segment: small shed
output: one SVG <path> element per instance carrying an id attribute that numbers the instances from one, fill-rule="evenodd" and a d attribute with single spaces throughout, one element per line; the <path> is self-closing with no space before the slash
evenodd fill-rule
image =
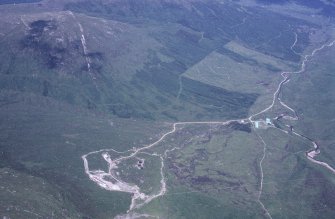
<path id="1" fill-rule="evenodd" d="M 271 119 L 270 118 L 266 118 L 266 124 L 268 125 L 272 125 Z"/>

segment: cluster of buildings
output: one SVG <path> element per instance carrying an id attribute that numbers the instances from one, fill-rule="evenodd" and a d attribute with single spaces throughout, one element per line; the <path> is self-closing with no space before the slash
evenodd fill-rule
<path id="1" fill-rule="evenodd" d="M 270 127 L 268 126 L 273 126 L 273 124 L 270 118 L 266 118 L 266 120 L 259 120 L 254 122 L 254 127 L 257 129 L 264 129 Z"/>

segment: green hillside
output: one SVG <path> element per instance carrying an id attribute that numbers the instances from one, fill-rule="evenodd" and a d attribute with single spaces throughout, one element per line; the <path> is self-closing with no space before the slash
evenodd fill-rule
<path id="1" fill-rule="evenodd" d="M 335 175 L 324 166 L 311 162 L 305 153 L 312 150 L 314 140 L 320 148 L 320 154 L 315 159 L 334 167 L 334 88 L 333 72 L 334 47 L 330 43 L 335 39 L 334 20 L 328 15 L 322 0 L 322 10 L 311 4 L 276 2 L 265 4 L 261 1 L 141 0 L 58 0 L 36 1 L 2 1 L 0 5 L 0 218 L 7 218 L 200 218 L 331 218 L 335 213 L 334 205 Z M 265 123 L 265 118 L 271 119 L 271 125 Z M 283 82 L 284 71 L 289 77 Z M 300 120 L 292 119 L 296 114 Z"/>

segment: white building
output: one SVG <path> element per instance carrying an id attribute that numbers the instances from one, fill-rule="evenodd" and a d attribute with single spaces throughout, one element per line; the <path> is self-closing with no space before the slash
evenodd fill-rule
<path id="1" fill-rule="evenodd" d="M 255 128 L 259 128 L 259 121 L 255 121 Z"/>

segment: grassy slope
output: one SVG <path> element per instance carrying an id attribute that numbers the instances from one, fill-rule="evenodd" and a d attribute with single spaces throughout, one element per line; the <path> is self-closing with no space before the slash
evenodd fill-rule
<path id="1" fill-rule="evenodd" d="M 277 130 L 268 130 L 259 132 L 267 144 L 267 154 L 263 163 L 264 177 L 264 189 L 261 199 L 274 218 L 316 218 L 314 217 L 328 218 L 334 214 L 334 209 L 331 203 L 334 201 L 333 190 L 334 192 L 334 181 L 333 177 L 327 175 L 327 171 L 310 163 L 305 156 L 305 151 L 311 147 L 310 143 L 294 136 L 287 135 Z"/>
<path id="2" fill-rule="evenodd" d="M 129 198 L 127 194 L 107 193 L 90 181 L 84 173 L 80 156 L 90 151 L 107 147 L 123 150 L 146 143 L 148 138 L 156 136 L 166 127 L 143 120 L 123 119 L 107 116 L 100 112 L 113 113 L 120 117 L 132 117 L 162 120 L 199 120 L 220 119 L 246 116 L 257 97 L 256 93 L 246 93 L 217 88 L 193 81 L 185 81 L 184 89 L 179 102 L 176 98 L 179 88 L 178 77 L 193 65 L 202 61 L 207 55 L 216 50 L 220 53 L 225 53 L 224 45 L 232 39 L 237 38 L 245 46 L 284 60 L 299 61 L 298 57 L 289 50 L 294 37 L 287 26 L 288 21 L 294 28 L 306 22 L 287 18 L 258 9 L 250 9 L 248 14 L 235 5 L 222 6 L 199 3 L 195 4 L 197 13 L 170 4 L 169 10 L 162 11 L 142 5 L 137 1 L 134 8 L 118 11 L 117 6 L 103 6 L 98 3 L 70 4 L 67 8 L 90 15 L 123 21 L 123 23 L 77 15 L 77 20 L 81 22 L 86 32 L 89 50 L 93 52 L 92 57 L 98 78 L 98 90 L 94 85 L 86 70 L 82 68 L 85 64 L 85 57 L 80 46 L 80 35 L 74 19 L 68 14 L 61 13 L 68 25 L 60 25 L 59 33 L 65 33 L 71 30 L 72 35 L 64 38 L 72 38 L 70 45 L 73 49 L 65 53 L 65 66 L 53 69 L 47 67 L 47 60 L 43 59 L 50 56 L 41 47 L 21 49 L 18 43 L 28 34 L 18 15 L 15 19 L 19 25 L 5 33 L 9 37 L 1 38 L 1 106 L 0 110 L 1 126 L 1 166 L 16 171 L 25 178 L 28 174 L 36 178 L 47 181 L 48 187 L 41 196 L 55 195 L 50 199 L 70 204 L 65 206 L 54 204 L 55 211 L 66 208 L 69 215 L 83 215 L 96 218 L 109 218 L 126 210 L 129 205 Z M 250 134 L 235 132 L 226 151 L 230 155 L 224 161 L 228 167 L 234 161 L 236 170 L 229 174 L 242 172 L 231 181 L 221 181 L 222 185 L 234 184 L 239 177 L 243 178 L 250 186 L 251 192 L 228 190 L 208 195 L 196 186 L 196 180 L 204 180 L 204 186 L 210 190 L 213 185 L 201 177 L 216 170 L 207 170 L 212 166 L 213 157 L 226 138 L 215 137 L 206 143 L 200 142 L 191 146 L 180 155 L 180 159 L 170 161 L 184 163 L 186 169 L 189 161 L 200 159 L 205 153 L 202 149 L 207 148 L 212 157 L 199 162 L 193 173 L 182 179 L 173 179 L 173 170 L 169 170 L 171 191 L 182 192 L 197 191 L 191 194 L 167 196 L 152 203 L 145 209 L 149 212 L 176 217 L 205 217 L 220 218 L 221 216 L 260 217 L 259 205 L 255 201 L 255 197 L 258 173 L 257 164 L 261 150 L 253 150 L 261 145 L 253 142 L 253 146 L 247 145 L 236 150 L 237 146 L 256 138 Z M 286 196 L 286 189 L 296 188 L 294 184 L 280 184 L 279 201 L 283 202 L 288 199 L 293 200 L 293 196 Z M 115 30 L 123 27 L 127 30 L 123 34 L 115 31 L 115 40 L 107 44 L 100 43 L 111 38 L 105 31 Z M 47 203 L 41 207 L 32 207 L 31 210 L 45 209 L 41 212 L 45 218 L 51 214 Z M 326 194 L 333 189 L 328 180 L 320 179 L 327 187 L 316 194 Z M 305 174 L 308 182 L 318 176 L 319 172 L 310 172 Z M 305 191 L 310 202 L 313 187 L 308 187 Z M 46 34 L 44 39 L 48 44 L 56 39 Z M 29 21 L 44 19 L 48 16 L 40 14 Z M 242 23 L 245 17 L 248 25 L 241 25 L 231 30 L 231 26 Z M 245 172 L 240 171 L 246 167 L 251 168 L 252 177 Z M 291 167 L 296 162 L 293 158 L 287 165 Z M 270 26 L 264 16 L 275 22 Z M 125 48 L 126 54 L 119 54 L 120 48 Z M 269 208 L 278 209 L 279 204 L 275 203 Z M 26 207 L 23 203 L 14 203 L 21 208 Z M 301 42 L 301 49 L 309 42 Z M 201 41 L 201 31 L 206 37 Z M 217 181 L 217 173 L 211 176 Z M 135 62 L 134 66 L 128 67 L 129 63 Z M 213 13 L 223 17 L 215 18 Z M 287 204 L 290 213 L 292 206 Z M 56 13 L 51 17 L 56 17 L 60 14 Z M 309 33 L 300 33 L 303 37 Z M 277 178 L 276 174 L 268 177 Z"/>
<path id="3" fill-rule="evenodd" d="M 81 15 L 74 16 L 66 12 L 55 13 L 40 13 L 15 17 L 17 24 L 13 22 L 3 26 L 8 29 L 11 25 L 15 27 L 10 36 L 3 37 L 1 55 L 12 57 L 2 64 L 1 88 L 32 92 L 91 109 L 95 109 L 115 114 L 120 117 L 137 117 L 151 119 L 178 120 L 209 119 L 232 116 L 224 110 L 206 105 L 222 106 L 225 102 L 239 102 L 234 96 L 243 96 L 246 101 L 241 104 L 233 104 L 241 111 L 236 111 L 236 117 L 242 117 L 246 116 L 248 109 L 255 100 L 258 95 L 231 92 L 232 96 L 226 96 L 219 101 L 215 100 L 204 91 L 198 93 L 194 91 L 196 84 L 192 83 L 186 83 L 190 93 L 180 103 L 176 98 L 179 87 L 178 78 L 188 67 L 200 60 L 213 50 L 218 43 L 227 42 L 225 38 L 217 40 L 207 40 L 201 43 L 197 41 L 199 34 L 178 24 L 162 27 L 145 23 L 139 28 L 123 23 L 92 18 Z M 79 23 L 83 26 L 88 46 L 89 53 L 85 55 L 80 41 L 81 33 L 79 27 Z M 91 72 L 87 71 L 86 55 L 91 61 Z M 217 89 L 219 93 L 226 93 L 226 89 Z M 199 95 L 205 97 L 206 101 L 199 99 Z M 105 41 L 110 41 L 105 45 L 100 43 Z M 195 37 L 196 41 L 191 39 Z"/>
<path id="4" fill-rule="evenodd" d="M 298 217 L 311 218 L 319 217 L 324 218 L 333 217 L 335 209 L 331 203 L 334 202 L 334 193 L 335 189 L 334 182 L 335 178 L 327 169 L 309 162 L 305 157 L 304 152 L 313 147 L 310 142 L 291 136 L 283 136 L 283 134 L 272 131 L 268 131 L 262 134 L 269 147 L 269 154 L 264 164 L 266 177 L 270 184 L 265 184 L 265 189 L 263 199 L 266 205 L 274 217 L 283 217 L 294 218 Z M 334 124 L 332 120 L 334 117 L 334 85 L 333 63 L 334 55 L 334 48 L 330 48 L 319 51 L 306 67 L 306 71 L 298 75 L 293 75 L 290 82 L 283 88 L 281 98 L 291 107 L 296 110 L 300 118 L 298 122 L 292 121 L 291 123 L 297 132 L 302 134 L 316 141 L 319 145 L 321 150 L 321 154 L 315 158 L 326 162 L 334 167 L 334 138 L 332 134 L 334 128 Z M 277 110 L 282 112 L 287 111 L 277 106 Z M 280 179 L 273 183 L 272 179 Z M 314 49 L 320 45 L 315 44 Z M 287 143 L 282 141 L 287 138 Z"/>
<path id="5" fill-rule="evenodd" d="M 322 50 L 316 58 L 312 60 L 311 64 L 307 66 L 307 70 L 302 74 L 292 78 L 292 84 L 289 84 L 283 91 L 283 98 L 298 110 L 299 115 L 301 115 L 302 120 L 298 123 L 296 125 L 297 130 L 302 133 L 318 142 L 321 148 L 321 155 L 317 158 L 324 159 L 333 166 L 335 165 L 335 161 L 333 157 L 334 152 L 333 147 L 335 140 L 334 136 L 332 135 L 335 125 L 333 121 L 335 116 L 333 109 L 335 102 L 333 92 L 334 94 L 334 60 L 334 48 Z"/>
<path id="6" fill-rule="evenodd" d="M 76 212 L 87 216 L 101 218 L 109 217 L 126 210 L 129 205 L 129 198 L 128 194 L 112 193 L 107 193 L 92 183 L 84 173 L 81 155 L 96 149 L 112 147 L 121 151 L 146 142 L 152 137 L 161 132 L 163 127 L 161 123 L 157 128 L 154 124 L 143 121 L 124 120 L 97 114 L 54 101 L 51 99 L 31 94 L 8 92 L 2 91 L 1 122 L 1 167 L 11 168 L 24 175 L 28 174 L 38 178 L 43 178 L 56 192 L 54 198 L 59 199 L 57 194 L 61 195 L 63 201 L 71 204 L 64 207 L 69 212 Z M 47 204 L 30 209 L 35 212 L 39 212 L 45 217 L 50 216 L 52 212 L 47 209 Z M 20 202 L 11 203 L 21 209 L 29 198 L 22 196 Z M 10 98 L 11 102 L 6 102 L 3 98 Z M 19 189 L 23 185 L 17 185 Z"/>

